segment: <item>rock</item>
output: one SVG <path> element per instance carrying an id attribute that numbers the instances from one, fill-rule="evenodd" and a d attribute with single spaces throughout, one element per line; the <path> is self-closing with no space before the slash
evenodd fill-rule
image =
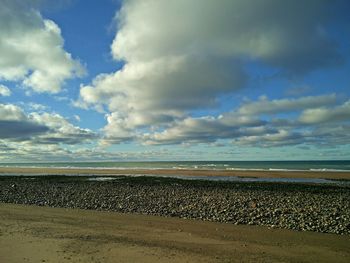
<path id="1" fill-rule="evenodd" d="M 0 202 L 37 205 L 57 207 L 66 207 L 113 211 L 129 213 L 137 213 L 214 221 L 236 224 L 263 225 L 273 228 L 285 228 L 303 231 L 312 231 L 342 234 L 350 234 L 350 187 L 331 186 L 261 183 L 229 183 L 190 181 L 180 180 L 176 183 L 170 183 L 165 179 L 154 181 L 144 178 L 119 180 L 106 182 L 84 181 L 80 176 L 79 180 L 64 179 L 54 180 L 39 178 L 33 180 L 7 179 L 0 179 Z"/>

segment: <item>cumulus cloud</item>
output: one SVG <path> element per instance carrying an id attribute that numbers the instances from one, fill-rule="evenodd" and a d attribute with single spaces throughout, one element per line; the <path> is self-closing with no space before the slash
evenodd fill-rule
<path id="1" fill-rule="evenodd" d="M 239 145 L 251 146 L 260 147 L 271 147 L 288 146 L 293 145 L 302 144 L 306 142 L 304 135 L 300 133 L 282 129 L 277 132 L 273 134 L 269 133 L 258 135 L 249 136 L 249 135 L 242 136 L 242 137 L 234 140 L 233 143 Z"/>
<path id="2" fill-rule="evenodd" d="M 323 26 L 326 21 L 328 10 L 327 1 L 306 1 L 300 9 L 300 4 L 290 1 L 264 0 L 266 1 L 226 0 L 215 1 L 207 0 L 146 1 L 138 0 L 125 1 L 118 15 L 120 29 L 112 45 L 112 51 L 115 58 L 130 61 L 149 61 L 155 58 L 188 54 L 207 52 L 224 57 L 243 55 L 255 59 L 261 59 L 265 62 L 294 71 L 307 70 L 331 63 L 338 58 L 334 42 L 328 38 Z M 299 44 L 295 39 L 304 39 Z"/>
<path id="3" fill-rule="evenodd" d="M 41 92 L 56 93 L 60 91 L 65 80 L 83 74 L 83 68 L 80 63 L 72 58 L 71 54 L 65 51 L 63 47 L 64 43 L 60 29 L 56 23 L 51 20 L 43 18 L 37 8 L 38 1 L 0 0 L 1 9 L 0 10 L 0 52 L 1 56 L 0 65 L 0 80 L 13 81 L 20 82 L 26 87 L 36 92 Z"/>
<path id="4" fill-rule="evenodd" d="M 43 125 L 39 125 L 36 123 L 29 121 L 22 121 L 20 122 L 16 121 L 4 120 L 0 120 L 0 138 L 12 138 L 18 140 L 18 139 L 23 140 L 29 139 L 33 136 L 47 132 L 49 129 L 48 127 Z"/>
<path id="5" fill-rule="evenodd" d="M 346 145 L 350 140 L 350 124 L 348 123 L 342 123 L 344 124 L 327 126 L 321 125 L 319 126 L 310 133 L 308 137 L 311 141 L 321 147 L 322 146 L 335 147 L 333 146 Z"/>
<path id="6" fill-rule="evenodd" d="M 339 106 L 332 108 L 323 107 L 319 108 L 310 109 L 304 110 L 299 119 L 301 123 L 310 124 L 320 124 L 328 122 L 350 121 L 350 99 L 343 104 Z"/>
<path id="7" fill-rule="evenodd" d="M 249 77 L 245 66 L 255 63 L 275 69 L 286 75 L 301 75 L 319 68 L 337 64 L 341 62 L 336 43 L 327 33 L 329 1 L 306 1 L 301 9 L 299 3 L 292 1 L 264 0 L 266 1 L 228 0 L 213 1 L 209 0 L 181 0 L 163 1 L 125 0 L 117 15 L 118 31 L 111 47 L 113 57 L 125 63 L 122 69 L 116 72 L 97 76 L 90 85 L 82 86 L 77 104 L 84 107 L 93 107 L 102 112 L 107 111 L 109 115 L 105 129 L 108 138 L 116 138 L 115 143 L 135 137 L 132 133 L 139 129 L 149 129 L 149 133 L 156 128 L 166 128 L 186 119 L 193 110 L 213 108 L 220 104 L 219 97 L 244 87 Z M 306 105 L 308 100 L 302 102 L 282 102 L 283 105 L 271 106 L 277 108 L 293 107 L 293 103 Z M 332 100 L 332 98 L 318 98 L 322 100 Z"/>
<path id="8" fill-rule="evenodd" d="M 270 100 L 265 96 L 260 97 L 258 101 L 254 102 L 247 102 L 239 109 L 239 113 L 244 114 L 250 115 L 266 113 L 274 114 L 295 111 L 302 110 L 310 108 L 316 108 L 320 106 L 330 105 L 336 103 L 336 94 L 329 94 L 331 95 L 311 96 L 303 97 L 295 99 L 284 99 Z"/>
<path id="9" fill-rule="evenodd" d="M 85 129 L 75 126 L 69 122 L 59 114 L 43 112 L 43 113 L 34 112 L 27 114 L 18 106 L 11 104 L 0 104 L 0 139 L 10 139 L 18 142 L 23 141 L 30 141 L 31 143 L 42 144 L 74 144 L 83 143 L 98 137 L 98 135 L 89 129 Z"/>
<path id="10" fill-rule="evenodd" d="M 231 140 L 233 144 L 238 145 L 266 147 L 273 147 L 303 144 L 314 144 L 320 141 L 325 144 L 327 140 L 329 143 L 337 141 L 336 138 L 331 139 L 330 130 L 323 127 L 319 127 L 318 124 L 330 124 L 335 121 L 342 122 L 350 121 L 349 101 L 340 106 L 333 106 L 333 108 L 325 108 L 328 106 L 335 103 L 336 95 L 331 95 L 313 96 L 303 97 L 291 100 L 286 99 L 276 100 L 269 100 L 266 98 L 253 102 L 247 102 L 240 107 L 230 112 L 224 113 L 216 117 L 209 116 L 196 118 L 190 117 L 175 122 L 169 127 L 159 132 L 145 133 L 139 138 L 143 143 L 152 145 L 167 144 L 198 143 L 210 143 L 225 139 Z M 275 119 L 270 115 L 283 112 L 294 112 L 296 117 L 281 118 Z M 337 128 L 338 132 L 332 131 L 335 137 L 340 138 L 340 133 Z M 268 113 L 268 119 L 262 118 Z"/>
<path id="11" fill-rule="evenodd" d="M 27 139 L 33 136 L 42 134 L 46 133 L 49 129 L 47 126 L 35 122 L 26 116 L 22 109 L 17 106 L 9 104 L 0 104 L 0 139 L 5 139 L 9 138 L 16 139 Z"/>
<path id="12" fill-rule="evenodd" d="M 100 143 L 105 144 L 111 144 L 130 141 L 134 139 L 136 135 L 135 134 L 132 130 L 128 128 L 129 126 L 124 119 L 120 118 L 117 113 L 111 113 L 113 114 L 106 115 L 107 123 L 107 124 L 103 129 L 105 136 L 102 142 Z"/>
<path id="13" fill-rule="evenodd" d="M 0 120 L 20 121 L 26 119 L 26 117 L 22 109 L 19 107 L 15 105 L 11 104 L 0 104 Z"/>
<path id="14" fill-rule="evenodd" d="M 264 122 L 252 117 L 244 117 L 233 114 L 225 114 L 227 115 L 222 115 L 216 118 L 209 116 L 198 118 L 189 117 L 181 121 L 174 123 L 173 126 L 161 132 L 156 132 L 152 134 L 144 134 L 142 139 L 145 144 L 167 144 L 196 143 L 208 143 L 217 141 L 219 139 L 230 139 L 242 136 L 242 134 L 262 134 L 267 132 L 263 126 Z"/>
<path id="15" fill-rule="evenodd" d="M 244 145 L 268 147 L 292 145 L 305 144 L 305 145 L 331 146 L 343 144 L 350 140 L 349 132 L 350 126 L 350 101 L 347 101 L 340 105 L 334 105 L 330 107 L 329 103 L 333 104 L 333 100 L 327 100 L 325 96 L 318 96 L 314 97 L 306 97 L 294 100 L 294 102 L 302 102 L 309 101 L 309 104 L 302 107 L 296 103 L 294 108 L 302 112 L 294 118 L 276 119 L 272 119 L 265 124 L 271 128 L 273 127 L 279 131 L 274 134 L 267 133 L 256 136 L 251 136 L 247 135 L 234 139 L 234 144 Z M 260 113 L 254 110 L 248 112 L 251 114 L 264 114 L 264 106 Z M 244 104 L 239 111 L 246 106 Z M 266 103 L 270 105 L 267 100 Z M 321 102 L 323 100 L 323 106 Z"/>
<path id="16" fill-rule="evenodd" d="M 39 136 L 32 141 L 36 143 L 47 144 L 56 144 L 60 143 L 67 144 L 77 144 L 85 142 L 93 139 L 97 139 L 98 135 L 94 132 L 89 129 L 84 129 L 73 125 L 66 119 L 59 114 L 51 113 L 42 113 L 40 114 L 35 112 L 30 114 L 30 118 L 34 120 L 35 122 L 49 127 L 51 132 L 45 135 Z"/>
<path id="17" fill-rule="evenodd" d="M 11 92 L 9 88 L 4 85 L 0 84 L 0 96 L 10 96 L 11 94 Z"/>

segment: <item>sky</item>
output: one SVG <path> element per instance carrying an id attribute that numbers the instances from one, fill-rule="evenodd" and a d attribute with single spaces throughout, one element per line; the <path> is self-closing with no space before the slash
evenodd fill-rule
<path id="1" fill-rule="evenodd" d="M 209 160 L 350 160 L 350 18 L 350 2 L 345 0 L 307 0 L 303 1 L 285 0 L 119 0 L 57 0 L 0 0 L 0 162 L 96 161 Z"/>

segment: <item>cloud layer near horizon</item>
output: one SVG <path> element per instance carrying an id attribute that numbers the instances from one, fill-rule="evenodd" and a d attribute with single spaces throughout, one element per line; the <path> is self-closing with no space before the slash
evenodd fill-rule
<path id="1" fill-rule="evenodd" d="M 144 134 L 142 140 L 147 144 L 180 144 L 185 142 L 196 143 L 206 143 L 215 142 L 220 139 L 231 139 L 233 144 L 250 146 L 269 147 L 304 144 L 309 145 L 317 144 L 321 141 L 324 143 L 332 143 L 331 139 L 338 144 L 338 136 L 345 137 L 339 132 L 334 132 L 333 137 L 329 133 L 332 123 L 334 124 L 344 132 L 350 127 L 348 123 L 344 124 L 341 122 L 350 120 L 350 101 L 345 102 L 339 106 L 334 106 L 336 103 L 336 98 L 334 94 L 328 95 L 303 97 L 296 99 L 267 100 L 266 96 L 255 102 L 247 102 L 243 104 L 238 108 L 230 112 L 224 113 L 217 117 L 207 116 L 195 118 L 190 116 L 183 120 L 176 122 L 170 127 L 160 132 L 156 132 L 151 134 Z M 284 114 L 293 114 L 294 116 Z"/>

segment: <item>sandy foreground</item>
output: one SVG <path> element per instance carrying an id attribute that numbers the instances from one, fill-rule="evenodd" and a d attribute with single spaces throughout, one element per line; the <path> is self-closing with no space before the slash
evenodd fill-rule
<path id="1" fill-rule="evenodd" d="M 133 174 L 156 175 L 172 175 L 195 176 L 229 176 L 252 177 L 275 178 L 310 178 L 333 179 L 346 179 L 350 180 L 350 172 L 333 172 L 329 171 L 325 172 L 309 171 L 243 171 L 221 170 L 186 170 L 164 169 L 158 169 L 154 170 L 146 169 L 145 170 L 139 169 L 91 169 L 85 168 L 79 169 L 71 168 L 73 169 L 63 168 L 28 168 L 0 167 L 0 175 L 17 174 L 43 174 L 48 175 L 52 174 L 59 175 L 75 175 L 80 174 L 85 175 L 89 174 L 98 175 L 114 175 Z"/>
<path id="2" fill-rule="evenodd" d="M 0 204 L 0 262 L 14 263 L 21 262 L 350 262 L 350 236 L 346 236 L 308 232 L 301 232 L 254 226 L 245 226 L 171 218 L 92 211 L 7 204 Z"/>

